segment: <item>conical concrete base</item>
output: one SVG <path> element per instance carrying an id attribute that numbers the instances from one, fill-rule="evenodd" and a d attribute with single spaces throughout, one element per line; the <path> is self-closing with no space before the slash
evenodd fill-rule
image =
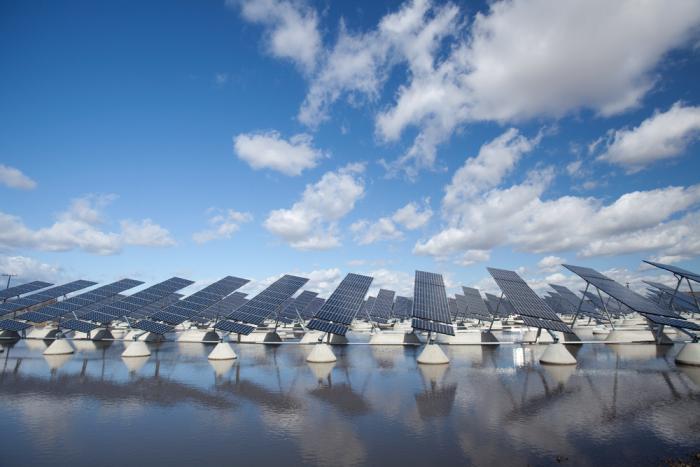
<path id="1" fill-rule="evenodd" d="M 230 344 L 226 342 L 219 342 L 215 347 L 209 355 L 208 358 L 210 360 L 232 360 L 237 358 L 237 356 Z"/>
<path id="2" fill-rule="evenodd" d="M 134 341 L 130 343 L 121 355 L 123 357 L 146 357 L 152 355 L 148 347 L 144 341 Z"/>
<path id="3" fill-rule="evenodd" d="M 70 342 L 65 339 L 57 339 L 44 350 L 43 355 L 63 355 L 70 354 L 74 353 L 74 349 Z"/>
<path id="4" fill-rule="evenodd" d="M 337 361 L 337 359 L 329 345 L 324 343 L 315 344 L 312 350 L 308 356 L 306 361 L 310 363 L 331 363 Z"/>
<path id="5" fill-rule="evenodd" d="M 577 363 L 575 358 L 573 356 L 562 343 L 554 343 L 548 345 L 544 353 L 540 358 L 540 363 L 544 364 L 565 365 L 574 365 Z"/>
<path id="6" fill-rule="evenodd" d="M 417 362 L 421 364 L 445 364 L 449 363 L 449 359 L 440 347 L 439 345 L 432 343 L 434 344 L 427 344 L 417 359 Z"/>
<path id="7" fill-rule="evenodd" d="M 700 342 L 693 343 L 686 343 L 676 357 L 674 361 L 678 364 L 687 365 L 700 366 Z"/>

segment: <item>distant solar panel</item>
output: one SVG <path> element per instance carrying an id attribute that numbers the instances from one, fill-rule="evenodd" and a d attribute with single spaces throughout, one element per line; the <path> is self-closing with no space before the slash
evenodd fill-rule
<path id="1" fill-rule="evenodd" d="M 247 302 L 247 294 L 242 292 L 234 292 L 215 304 L 201 312 L 199 316 L 213 320 L 217 319 L 220 317 L 226 316 Z"/>
<path id="2" fill-rule="evenodd" d="M 369 296 L 365 301 L 364 301 L 359 313 L 360 319 L 365 319 L 365 318 L 369 319 L 371 317 L 371 313 L 376 297 Z"/>
<path id="3" fill-rule="evenodd" d="M 412 315 L 413 300 L 409 297 L 401 296 L 397 296 L 394 304 L 393 313 L 396 318 L 403 319 L 410 318 Z"/>
<path id="4" fill-rule="evenodd" d="M 278 321 L 288 324 L 299 320 L 302 315 L 303 311 L 311 302 L 316 296 L 318 292 L 304 291 L 296 298 L 290 298 L 283 304 L 282 309 L 277 315 Z"/>
<path id="5" fill-rule="evenodd" d="M 380 289 L 375 300 L 371 312 L 372 319 L 380 319 L 386 322 L 386 321 L 392 317 L 392 311 L 394 300 L 395 292 L 387 289 Z"/>
<path id="6" fill-rule="evenodd" d="M 567 287 L 555 284 L 549 284 L 549 286 L 553 288 L 561 298 L 566 303 L 570 306 L 569 313 L 576 313 L 578 309 L 581 314 L 587 315 L 601 320 L 604 316 L 592 306 L 590 302 L 583 300 L 579 297 Z"/>
<path id="7" fill-rule="evenodd" d="M 422 271 L 416 271 L 414 282 L 414 301 L 412 327 L 417 329 L 444 334 L 454 335 L 454 329 L 450 325 L 452 321 L 450 315 L 448 302 L 442 275 L 434 273 Z M 448 326 L 439 326 L 440 323 Z"/>
<path id="8" fill-rule="evenodd" d="M 325 299 L 317 297 L 312 300 L 309 304 L 301 313 L 302 318 L 305 320 L 311 319 L 325 303 Z"/>
<path id="9" fill-rule="evenodd" d="M 451 304 L 450 309 L 453 321 L 454 320 L 467 318 L 467 302 L 465 297 L 461 294 L 455 294 L 454 302 L 455 300 L 454 311 Z"/>
<path id="10" fill-rule="evenodd" d="M 670 310 L 664 309 L 657 304 L 651 301 L 592 269 L 588 268 L 584 268 L 568 265 L 562 265 L 581 277 L 590 284 L 637 312 L 642 313 L 678 318 L 678 314 Z"/>
<path id="11" fill-rule="evenodd" d="M 487 306 L 492 314 L 506 318 L 512 315 L 516 315 L 517 314 L 515 310 L 505 296 L 501 300 L 499 297 L 489 293 L 485 293 Z"/>
<path id="12" fill-rule="evenodd" d="M 251 329 L 240 334 L 249 334 L 256 327 L 264 323 L 265 320 L 276 312 L 284 303 L 288 299 L 294 295 L 309 279 L 291 275 L 285 275 L 283 276 L 236 310 L 229 314 L 226 319 L 230 321 L 236 321 L 251 325 L 245 329 Z M 223 330 L 221 325 L 225 321 L 221 321 L 214 327 Z"/>
<path id="13" fill-rule="evenodd" d="M 483 320 L 490 320 L 492 316 L 487 307 L 478 289 L 463 286 L 464 297 L 467 308 L 466 313 L 471 316 Z"/>
<path id="14" fill-rule="evenodd" d="M 448 307 L 450 311 L 450 314 L 453 320 L 456 320 L 458 316 L 459 312 L 458 311 L 457 299 L 456 298 L 448 297 Z"/>
<path id="15" fill-rule="evenodd" d="M 539 328 L 558 330 L 566 329 L 562 332 L 572 333 L 571 329 L 563 323 L 557 314 L 548 306 L 546 302 L 533 291 L 518 274 L 512 271 L 508 271 L 494 268 L 487 268 L 499 287 L 508 298 L 508 300 L 515 310 L 525 322 L 525 317 L 532 318 L 537 318 L 537 320 L 528 320 L 533 323 L 537 323 Z M 555 324 L 544 323 L 541 321 L 548 321 Z M 551 329 L 555 327 L 560 329 Z"/>
<path id="16" fill-rule="evenodd" d="M 37 306 L 49 301 L 54 300 L 60 297 L 97 284 L 94 282 L 82 280 L 78 280 L 63 285 L 46 289 L 28 296 L 17 299 L 6 303 L 0 304 L 0 316 L 8 313 L 20 311 L 30 307 Z"/>
<path id="17" fill-rule="evenodd" d="M 673 297 L 673 304 L 687 311 L 699 311 L 697 305 L 696 301 L 693 296 L 685 292 L 672 288 L 660 283 L 652 281 L 645 281 L 645 283 L 653 287 L 664 294 L 666 302 L 670 302 L 670 298 Z"/>
<path id="18" fill-rule="evenodd" d="M 39 281 L 34 281 L 8 288 L 0 291 L 0 301 L 2 301 L 15 297 L 29 293 L 45 288 L 52 286 L 53 284 L 47 282 Z"/>
<path id="19" fill-rule="evenodd" d="M 696 282 L 700 282 L 700 274 L 686 270 L 677 266 L 660 263 L 646 260 L 643 261 L 649 264 L 658 268 L 664 269 L 673 273 L 681 277 L 686 278 L 692 280 Z"/>
<path id="20" fill-rule="evenodd" d="M 346 275 L 339 285 L 318 311 L 312 320 L 307 325 L 308 328 L 339 335 L 345 335 L 347 328 L 351 323 L 361 306 L 373 279 L 372 277 L 351 273 Z"/>
<path id="21" fill-rule="evenodd" d="M 76 319 L 61 321 L 61 328 L 75 331 L 79 332 L 88 333 L 96 329 L 100 328 L 100 326 L 96 324 Z"/>
<path id="22" fill-rule="evenodd" d="M 89 306 L 106 300 L 124 291 L 143 284 L 143 282 L 131 279 L 123 279 L 118 281 L 75 296 L 61 302 L 42 308 L 41 313 L 57 318 L 72 312 L 77 312 L 82 309 Z"/>

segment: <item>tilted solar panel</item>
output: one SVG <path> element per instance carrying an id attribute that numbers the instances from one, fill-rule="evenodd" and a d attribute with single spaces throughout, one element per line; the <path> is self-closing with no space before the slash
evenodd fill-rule
<path id="1" fill-rule="evenodd" d="M 5 314 L 22 310 L 31 307 L 36 306 L 49 301 L 54 300 L 60 297 L 97 284 L 94 282 L 82 280 L 78 280 L 69 283 L 40 291 L 28 296 L 23 297 L 12 301 L 0 304 L 0 316 Z"/>
<path id="2" fill-rule="evenodd" d="M 412 310 L 413 302 L 411 298 L 402 296 L 397 296 L 395 302 L 394 306 L 393 311 L 394 316 L 400 319 L 408 318 L 412 316 Z"/>
<path id="3" fill-rule="evenodd" d="M 454 331 L 452 326 L 442 326 L 427 324 L 428 322 L 441 323 L 450 325 L 452 322 L 449 310 L 449 306 L 442 275 L 434 273 L 422 271 L 415 271 L 414 287 L 413 318 L 419 318 L 412 321 L 412 325 L 414 329 L 418 329 L 445 334 L 454 335 Z"/>
<path id="4" fill-rule="evenodd" d="M 684 278 L 687 278 L 696 282 L 700 282 L 700 274 L 686 270 L 677 266 L 660 263 L 646 260 L 643 261 L 648 264 L 649 264 L 658 268 L 664 269 Z"/>
<path id="5" fill-rule="evenodd" d="M 308 324 L 308 328 L 324 332 L 331 333 L 343 336 L 347 331 L 347 326 L 351 324 L 355 316 L 362 305 L 364 298 L 368 291 L 373 279 L 372 277 L 349 273 L 345 277 Z"/>
<path id="6" fill-rule="evenodd" d="M 322 320 L 318 319 L 312 319 L 307 326 L 310 329 L 342 336 L 345 336 L 349 328 L 345 325 Z"/>
<path id="7" fill-rule="evenodd" d="M 415 329 L 431 332 L 448 335 L 454 335 L 454 328 L 450 325 L 444 323 L 421 319 L 419 318 L 412 318 L 412 327 Z"/>
<path id="8" fill-rule="evenodd" d="M 594 317 L 599 319 L 604 318 L 602 314 L 596 310 L 594 306 L 590 302 L 583 300 L 567 287 L 555 284 L 549 284 L 549 286 L 553 288 L 561 298 L 563 300 L 570 305 L 570 313 L 576 313 L 578 309 L 581 314 L 582 314 Z M 580 303 L 580 309 L 578 308 Z"/>
<path id="9" fill-rule="evenodd" d="M 19 332 L 32 327 L 32 324 L 27 323 L 13 320 L 9 319 L 0 320 L 0 329 L 6 331 Z"/>
<path id="10" fill-rule="evenodd" d="M 33 281 L 26 283 L 11 287 L 0 291 L 0 301 L 15 297 L 29 293 L 48 287 L 52 286 L 53 284 L 47 282 L 39 281 Z"/>
<path id="11" fill-rule="evenodd" d="M 467 307 L 467 313 L 472 316 L 482 319 L 489 319 L 493 316 L 489 311 L 478 289 L 462 286 Z"/>
<path id="12" fill-rule="evenodd" d="M 147 320 L 140 320 L 131 327 L 138 329 L 155 334 L 163 335 L 173 330 L 173 327 L 168 325 Z"/>
<path id="13" fill-rule="evenodd" d="M 456 320 L 459 314 L 458 309 L 457 300 L 456 298 L 448 297 L 448 306 L 453 320 Z"/>
<path id="14" fill-rule="evenodd" d="M 230 321 L 221 321 L 216 324 L 216 328 L 226 332 L 247 335 L 251 333 L 256 327 L 241 323 Z"/>
<path id="15" fill-rule="evenodd" d="M 512 315 L 517 314 L 515 310 L 505 296 L 501 300 L 499 297 L 489 293 L 485 293 L 487 306 L 492 314 L 506 318 Z"/>
<path id="16" fill-rule="evenodd" d="M 617 300 L 638 313 L 644 313 L 670 317 L 673 318 L 679 318 L 678 314 L 670 310 L 664 309 L 657 304 L 640 295 L 626 287 L 603 275 L 589 268 L 583 268 L 567 265 L 563 265 L 568 269 L 580 276 L 590 284 Z M 580 272 L 586 273 L 586 276 L 582 276 Z M 581 271 L 583 269 L 587 269 L 588 271 Z M 593 271 L 592 275 L 589 271 Z"/>
<path id="17" fill-rule="evenodd" d="M 301 310 L 301 315 L 303 319 L 307 320 L 313 317 L 324 304 L 325 303 L 325 299 L 319 297 L 315 297 L 317 298 L 312 299 L 308 306 L 302 311 Z"/>
<path id="18" fill-rule="evenodd" d="M 371 312 L 371 316 L 374 318 L 382 318 L 386 320 L 392 317 L 392 309 L 394 301 L 395 292 L 387 289 L 380 289 L 374 302 Z"/>
<path id="19" fill-rule="evenodd" d="M 75 331 L 80 332 L 87 333 L 96 329 L 100 328 L 100 326 L 96 324 L 75 319 L 60 322 L 61 324 L 61 328 Z"/>
<path id="20" fill-rule="evenodd" d="M 674 305 L 678 306 L 688 311 L 693 311 L 698 310 L 695 299 L 689 294 L 683 291 L 677 290 L 673 288 L 657 282 L 644 280 L 646 284 L 650 285 L 665 295 L 667 301 L 669 301 L 672 296 Z"/>
<path id="21" fill-rule="evenodd" d="M 700 331 L 700 326 L 693 322 L 686 320 L 682 318 L 671 318 L 669 317 L 642 313 L 642 316 L 657 324 L 666 325 L 677 328 L 688 329 Z"/>
<path id="22" fill-rule="evenodd" d="M 56 318 L 72 312 L 77 312 L 86 307 L 106 300 L 126 290 L 143 284 L 143 282 L 131 279 L 123 279 L 118 281 L 72 297 L 61 302 L 40 309 L 42 313 Z"/>

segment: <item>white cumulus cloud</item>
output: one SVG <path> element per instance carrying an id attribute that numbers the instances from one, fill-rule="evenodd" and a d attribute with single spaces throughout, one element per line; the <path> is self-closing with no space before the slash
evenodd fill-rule
<path id="1" fill-rule="evenodd" d="M 221 209 L 212 207 L 206 211 L 210 216 L 208 219 L 209 228 L 193 233 L 192 238 L 196 243 L 201 244 L 214 240 L 231 238 L 233 234 L 239 230 L 242 223 L 246 223 L 252 221 L 252 214 L 245 212 L 239 212 L 233 209 Z"/>
<path id="2" fill-rule="evenodd" d="M 275 131 L 239 134 L 234 139 L 234 151 L 239 158 L 247 163 L 254 169 L 271 169 L 290 176 L 296 176 L 301 174 L 303 170 L 315 167 L 320 159 L 324 157 L 324 153 L 313 147 L 313 138 L 307 134 L 299 134 L 292 137 L 288 140 L 283 139 L 279 133 Z"/>
<path id="3" fill-rule="evenodd" d="M 37 185 L 37 183 L 16 168 L 1 164 L 0 165 L 0 184 L 7 186 L 7 187 L 25 190 L 29 190 L 34 189 Z"/>

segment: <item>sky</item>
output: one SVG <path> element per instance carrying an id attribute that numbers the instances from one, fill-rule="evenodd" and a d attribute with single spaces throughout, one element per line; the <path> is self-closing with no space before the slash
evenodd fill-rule
<path id="1" fill-rule="evenodd" d="M 251 291 L 288 272 L 310 278 L 307 288 L 327 294 L 347 272 L 373 275 L 373 285 L 411 295 L 414 269 L 443 273 L 450 292 L 465 284 L 494 291 L 486 266 L 517 270 L 539 292 L 551 281 L 578 288 L 582 284 L 559 265 L 566 263 L 594 267 L 639 290 L 644 278 L 673 283 L 671 275 L 642 265 L 646 258 L 700 271 L 700 1 L 684 0 L 430 2 L 342 2 L 294 0 L 150 1 L 5 1 L 0 4 L 0 253 L 0 273 L 18 274 L 12 281 L 88 279 L 102 282 L 127 277 L 153 282 L 177 275 L 205 284 L 229 274 L 251 279 Z"/>

